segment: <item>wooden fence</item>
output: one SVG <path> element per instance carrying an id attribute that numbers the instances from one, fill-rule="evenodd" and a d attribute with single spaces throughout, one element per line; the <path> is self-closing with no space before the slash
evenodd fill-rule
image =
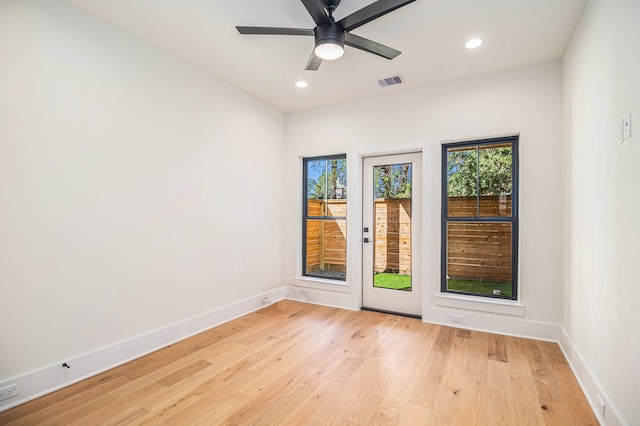
<path id="1" fill-rule="evenodd" d="M 307 261 L 306 263 L 307 273 L 311 273 L 320 270 L 327 271 L 346 272 L 346 220 L 326 221 L 328 220 L 311 220 L 307 222 Z M 308 200 L 309 216 L 341 216 L 346 217 L 346 206 L 347 200 Z M 327 212 L 323 212 L 326 206 Z"/>
<path id="2" fill-rule="evenodd" d="M 448 238 L 447 257 L 447 274 L 449 278 L 478 281 L 512 281 L 512 234 L 511 223 L 459 223 L 448 223 L 447 234 Z M 482 216 L 511 216 L 511 196 L 483 196 L 480 200 L 480 211 Z M 468 216 L 474 216 L 477 210 L 477 197 L 456 197 L 448 199 L 448 214 L 455 217 Z"/>
<path id="3" fill-rule="evenodd" d="M 511 196 L 484 196 L 480 197 L 479 206 L 481 216 L 511 216 Z M 451 217 L 471 217 L 475 216 L 478 208 L 478 201 L 476 197 L 450 197 L 448 200 L 448 215 Z"/>
<path id="4" fill-rule="evenodd" d="M 375 251 L 374 271 L 397 273 L 404 275 L 411 275 L 411 199 L 377 199 L 374 201 L 375 233 L 374 239 L 375 245 Z"/>
<path id="5" fill-rule="evenodd" d="M 511 281 L 512 262 L 511 247 L 512 235 L 510 223 L 468 223 L 450 223 L 447 230 L 449 243 L 447 249 L 448 277 L 456 279 L 495 281 Z M 374 272 L 391 272 L 407 275 L 411 275 L 411 201 L 407 199 L 375 199 L 375 253 Z M 346 220 L 334 221 L 309 221 L 307 225 L 307 273 L 319 270 L 346 272 Z M 324 216 L 323 208 L 327 207 L 327 216 L 346 216 L 346 200 L 319 200 L 309 200 L 309 216 Z M 481 198 L 481 213 L 490 216 L 511 216 L 511 198 L 494 196 Z M 475 197 L 450 198 L 448 204 L 450 216 L 473 216 L 477 201 Z"/>

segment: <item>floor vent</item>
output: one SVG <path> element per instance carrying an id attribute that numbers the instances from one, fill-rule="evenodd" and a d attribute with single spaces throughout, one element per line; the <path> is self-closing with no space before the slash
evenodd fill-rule
<path id="1" fill-rule="evenodd" d="M 391 77 L 378 80 L 378 83 L 380 87 L 385 87 L 400 84 L 404 83 L 403 82 L 400 76 L 393 76 L 395 77 Z"/>

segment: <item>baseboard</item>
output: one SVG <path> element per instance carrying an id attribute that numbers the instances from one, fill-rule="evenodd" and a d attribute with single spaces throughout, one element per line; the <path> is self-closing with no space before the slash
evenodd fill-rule
<path id="1" fill-rule="evenodd" d="M 487 313 L 482 313 L 474 311 L 444 308 L 446 307 L 434 307 L 423 313 L 423 321 L 436 324 L 491 333 L 548 341 L 558 342 L 560 335 L 560 327 L 556 324 L 528 320 L 522 317 Z M 451 314 L 454 314 L 464 322 L 452 322 Z"/>
<path id="2" fill-rule="evenodd" d="M 72 368 L 63 368 L 61 362 L 18 376 L 0 382 L 0 389 L 13 384 L 17 385 L 18 396 L 0 402 L 0 412 L 60 389 L 135 359 L 234 319 L 260 309 L 266 305 L 285 299 L 287 295 L 287 286 L 278 288 L 164 327 L 149 332 L 64 361 Z"/>
<path id="3" fill-rule="evenodd" d="M 560 326 L 561 332 L 559 343 L 561 348 L 570 366 L 598 420 L 602 425 L 609 426 L 623 426 L 627 424 L 609 398 L 580 352 L 571 339 L 564 328 Z M 603 417 L 597 402 L 598 395 L 606 405 L 605 416 Z"/>
<path id="4" fill-rule="evenodd" d="M 288 287 L 287 299 L 307 303 L 318 305 L 338 308 L 350 310 L 360 310 L 359 302 L 356 302 L 350 294 L 345 292 L 327 291 L 321 289 L 293 286 Z"/>

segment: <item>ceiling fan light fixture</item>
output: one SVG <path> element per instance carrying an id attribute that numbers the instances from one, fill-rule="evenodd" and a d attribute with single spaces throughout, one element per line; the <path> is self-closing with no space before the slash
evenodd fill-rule
<path id="1" fill-rule="evenodd" d="M 474 49 L 480 47 L 483 43 L 482 39 L 474 38 L 469 40 L 464 44 L 465 48 L 470 49 Z"/>
<path id="2" fill-rule="evenodd" d="M 314 51 L 315 55 L 324 60 L 334 60 L 340 58 L 344 52 L 344 46 L 345 32 L 343 28 L 336 24 L 326 24 L 317 26 L 314 30 L 315 38 L 315 47 Z"/>
<path id="3" fill-rule="evenodd" d="M 334 60 L 340 58 L 344 52 L 344 48 L 340 45 L 336 43 L 331 40 L 329 40 L 316 45 L 314 52 L 317 56 L 324 60 Z"/>

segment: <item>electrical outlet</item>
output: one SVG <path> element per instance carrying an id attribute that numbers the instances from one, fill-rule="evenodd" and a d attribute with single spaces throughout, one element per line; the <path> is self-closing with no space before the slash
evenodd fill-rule
<path id="1" fill-rule="evenodd" d="M 606 406 L 601 396 L 599 395 L 597 395 L 597 401 L 598 407 L 600 411 L 602 418 L 604 418 L 606 413 Z"/>
<path id="2" fill-rule="evenodd" d="M 450 314 L 450 321 L 455 323 L 459 323 L 462 324 L 463 322 L 463 317 L 462 315 L 454 314 Z"/>
<path id="3" fill-rule="evenodd" d="M 0 389 L 0 400 L 2 400 L 14 397 L 18 395 L 17 386 L 18 385 L 14 384 Z"/>
<path id="4" fill-rule="evenodd" d="M 262 299 L 262 304 L 265 305 L 270 303 L 269 301 L 269 297 L 267 296 L 263 296 Z"/>

